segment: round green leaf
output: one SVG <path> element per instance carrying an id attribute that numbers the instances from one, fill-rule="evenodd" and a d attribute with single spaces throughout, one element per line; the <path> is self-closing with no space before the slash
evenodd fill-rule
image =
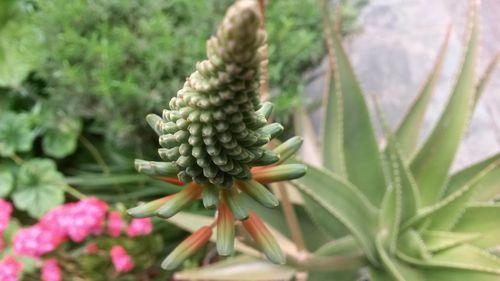
<path id="1" fill-rule="evenodd" d="M 0 197 L 6 197 L 12 189 L 14 180 L 13 175 L 9 172 L 0 172 Z"/>
<path id="2" fill-rule="evenodd" d="M 44 152 L 48 155 L 58 158 L 62 158 L 74 152 L 77 146 L 77 142 L 81 129 L 81 122 L 76 119 L 71 119 L 61 118 L 61 120 L 57 120 L 58 122 L 57 127 L 52 128 L 48 129 L 43 138 L 42 144 Z"/>
<path id="3" fill-rule="evenodd" d="M 31 129 L 30 123 L 28 119 L 28 115 L 24 114 L 18 114 L 11 112 L 7 112 L 4 114 L 0 115 L 0 156 L 10 156 L 17 151 L 24 152 L 30 150 L 31 148 L 34 137 L 34 135 Z"/>
<path id="4" fill-rule="evenodd" d="M 33 159 L 23 164 L 18 171 L 16 190 L 12 193 L 12 198 L 16 208 L 27 211 L 33 217 L 37 218 L 41 216 L 47 211 L 63 203 L 64 201 L 64 194 L 63 187 L 65 183 L 62 175 L 56 169 L 56 165 L 52 160 L 46 159 Z"/>

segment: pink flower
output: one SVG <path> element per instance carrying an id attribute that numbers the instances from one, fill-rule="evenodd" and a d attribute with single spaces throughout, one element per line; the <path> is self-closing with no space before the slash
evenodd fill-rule
<path id="1" fill-rule="evenodd" d="M 41 280 L 46 281 L 61 281 L 62 279 L 62 273 L 58 263 L 56 259 L 52 258 L 45 261 L 42 267 L 41 272 Z"/>
<path id="2" fill-rule="evenodd" d="M 134 265 L 134 264 L 131 258 L 127 253 L 125 249 L 121 246 L 113 246 L 110 252 L 111 257 L 112 261 L 114 267 L 117 272 L 127 272 L 133 269 Z"/>
<path id="3" fill-rule="evenodd" d="M 12 257 L 10 256 L 5 256 L 1 262 L 0 260 L 0 280 L 5 281 L 18 281 L 20 277 L 20 274 L 22 270 L 22 264 L 17 261 Z"/>
<path id="4" fill-rule="evenodd" d="M 76 242 L 81 242 L 86 239 L 90 235 L 97 235 L 101 234 L 103 229 L 107 208 L 108 207 L 106 203 L 94 197 L 91 197 L 80 201 L 71 207 L 69 214 L 71 221 L 67 228 L 67 232 L 70 239 Z"/>
<path id="5" fill-rule="evenodd" d="M 140 218 L 138 219 L 132 219 L 132 220 L 127 228 L 126 232 L 129 237 L 133 237 L 138 236 L 151 234 L 153 226 L 150 218 Z"/>
<path id="6" fill-rule="evenodd" d="M 98 245 L 94 242 L 91 242 L 87 244 L 84 250 L 85 253 L 88 254 L 93 254 L 98 252 L 99 250 L 99 249 Z"/>
<path id="7" fill-rule="evenodd" d="M 52 231 L 52 229 L 44 227 L 44 225 L 36 224 L 30 227 L 24 228 L 17 231 L 13 239 L 13 248 L 17 254 L 29 256 L 34 257 L 39 257 L 54 250 L 63 242 L 65 238 L 57 233 Z"/>
<path id="8" fill-rule="evenodd" d="M 9 202 L 2 199 L 0 199 L 0 234 L 3 234 L 4 231 L 7 227 L 9 223 L 13 209 L 12 205 Z"/>
<path id="9" fill-rule="evenodd" d="M 61 236 L 68 236 L 68 231 L 73 221 L 71 215 L 70 216 L 72 207 L 76 205 L 76 203 L 68 203 L 63 205 L 62 205 L 52 209 L 41 218 L 39 223 L 45 227 L 50 229 L 54 232 Z"/>
<path id="10" fill-rule="evenodd" d="M 108 234 L 113 237 L 117 237 L 120 236 L 121 231 L 124 225 L 120 212 L 114 211 L 109 213 L 108 218 Z"/>
<path id="11" fill-rule="evenodd" d="M 81 242 L 86 239 L 89 235 L 97 235 L 101 234 L 103 229 L 106 213 L 108 207 L 106 203 L 94 197 L 92 197 L 73 203 L 68 203 L 53 209 L 41 218 L 40 223 L 54 232 L 61 236 L 67 236 L 72 240 L 76 242 Z"/>

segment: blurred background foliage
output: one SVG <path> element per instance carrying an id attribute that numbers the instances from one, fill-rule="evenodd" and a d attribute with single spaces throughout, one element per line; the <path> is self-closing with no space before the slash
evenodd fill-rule
<path id="1" fill-rule="evenodd" d="M 86 195 L 95 195 L 120 209 L 138 202 L 177 191 L 179 187 L 155 181 L 136 173 L 133 168 L 133 158 L 156 157 L 157 139 L 143 118 L 150 112 L 160 113 L 195 68 L 196 62 L 205 58 L 205 45 L 232 0 L 202 1 L 192 0 L 0 0 L 0 197 L 12 199 L 16 209 L 15 217 L 22 225 L 31 223 L 49 209 L 75 197 L 75 192 L 65 198 L 63 192 L 74 190 Z M 319 5 L 317 0 L 296 1 L 266 1 L 266 28 L 268 32 L 269 74 L 270 95 L 276 106 L 275 118 L 289 126 L 290 114 L 295 108 L 303 105 L 304 71 L 318 64 L 325 55 Z M 168 232 L 163 231 L 165 223 L 156 221 L 155 231 L 164 246 L 152 242 L 151 253 L 164 256 L 186 233 L 170 226 Z M 343 32 L 357 30 L 357 14 L 367 0 L 344 0 Z M 109 260 L 80 260 L 82 271 L 89 273 L 109 264 Z M 203 213 L 204 209 L 195 204 L 191 210 Z M 154 258 L 145 262 L 148 266 L 161 258 Z M 124 276 L 121 280 L 138 280 Z M 143 190 L 144 185 L 153 186 Z"/>

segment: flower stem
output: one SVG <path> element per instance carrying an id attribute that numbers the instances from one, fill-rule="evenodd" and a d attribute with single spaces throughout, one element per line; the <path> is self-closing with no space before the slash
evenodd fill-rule
<path id="1" fill-rule="evenodd" d="M 80 200 L 87 198 L 87 195 L 84 194 L 79 191 L 75 188 L 67 184 L 60 185 L 64 191 L 65 192 Z"/>
<path id="2" fill-rule="evenodd" d="M 305 250 L 305 245 L 304 240 L 300 226 L 299 222 L 288 194 L 287 187 L 282 183 L 275 183 L 276 186 L 281 198 L 281 204 L 285 218 L 287 224 L 291 234 L 293 240 L 299 252 Z"/>
<path id="3" fill-rule="evenodd" d="M 79 139 L 82 144 L 89 152 L 99 166 L 102 170 L 104 174 L 108 174 L 110 173 L 110 169 L 106 163 L 98 150 L 87 138 L 80 134 Z"/>

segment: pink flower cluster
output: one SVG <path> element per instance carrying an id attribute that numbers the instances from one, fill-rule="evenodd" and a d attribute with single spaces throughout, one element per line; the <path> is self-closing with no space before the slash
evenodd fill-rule
<path id="1" fill-rule="evenodd" d="M 81 242 L 90 235 L 97 235 L 101 233 L 103 228 L 107 209 L 107 204 L 99 199 L 93 197 L 74 203 L 70 203 L 62 205 L 50 211 L 40 219 L 38 223 L 32 226 L 21 229 L 15 234 L 13 241 L 13 246 L 16 253 L 33 257 L 39 257 L 54 250 L 63 242 L 68 238 L 76 242 Z"/>
<path id="2" fill-rule="evenodd" d="M 127 253 L 125 249 L 121 246 L 117 245 L 115 247 L 114 245 L 110 251 L 110 253 L 112 261 L 114 267 L 117 272 L 127 272 L 133 269 L 134 265 L 134 264 L 131 258 Z"/>
<path id="3" fill-rule="evenodd" d="M 62 273 L 58 263 L 56 259 L 52 258 L 45 261 L 42 267 L 41 272 L 41 280 L 44 281 L 61 281 L 62 279 Z"/>
<path id="4" fill-rule="evenodd" d="M 18 281 L 22 270 L 22 264 L 14 259 L 14 258 L 10 256 L 5 256 L 0 263 L 0 280 L 5 281 Z"/>
<path id="5" fill-rule="evenodd" d="M 65 241 L 81 242 L 92 235 L 102 235 L 106 222 L 106 217 L 108 209 L 107 203 L 94 197 L 90 197 L 77 202 L 64 204 L 51 210 L 40 219 L 38 223 L 31 226 L 19 229 L 15 234 L 12 241 L 12 247 L 15 254 L 38 258 L 57 249 Z M 132 237 L 151 234 L 153 226 L 150 218 L 138 219 L 133 219 L 128 226 L 118 211 L 110 211 L 107 218 L 107 233 L 112 237 L 119 237 L 124 229 L 128 237 Z M 0 263 L 0 281 L 17 281 L 22 270 L 22 264 L 18 262 L 11 256 L 7 256 Z M 132 259 L 121 246 L 114 246 L 110 252 L 112 262 L 117 272 L 127 272 L 133 269 L 134 264 Z M 44 262 L 41 271 L 41 281 L 62 281 L 62 272 L 56 259 L 49 259 Z M 12 205 L 7 201 L 0 199 L 0 251 L 3 244 L 3 233 L 9 223 L 13 209 Z M 94 253 L 99 250 L 96 243 L 91 242 L 85 250 L 86 253 Z"/>

